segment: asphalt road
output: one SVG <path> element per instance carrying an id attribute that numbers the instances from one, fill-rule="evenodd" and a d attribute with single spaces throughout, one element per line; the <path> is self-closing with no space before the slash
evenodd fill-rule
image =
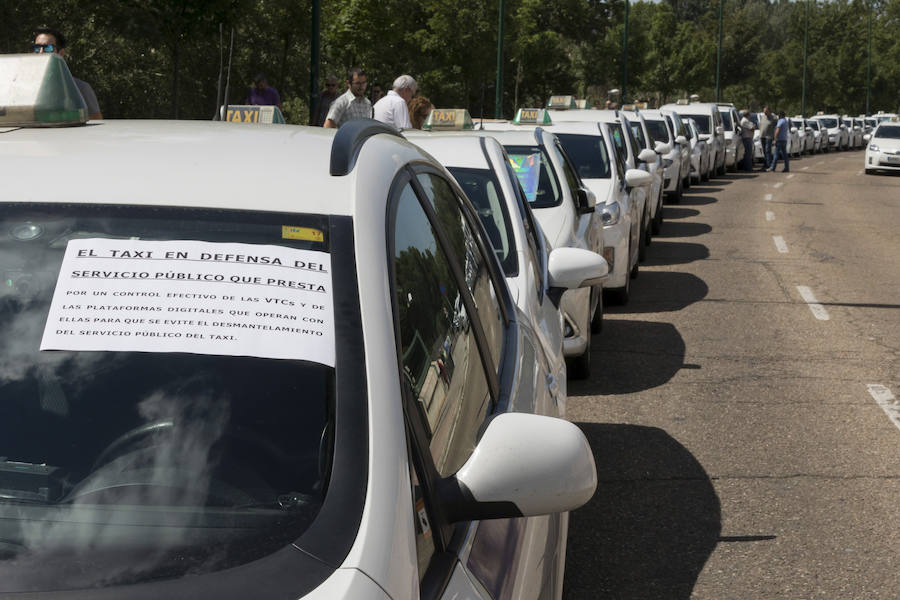
<path id="1" fill-rule="evenodd" d="M 565 598 L 678 599 L 799 599 L 900 599 L 900 223 L 900 175 L 864 175 L 862 150 L 804 157 L 791 162 L 791 173 L 732 173 L 691 188 L 679 205 L 666 205 L 661 235 L 654 237 L 627 306 L 608 308 L 603 334 L 594 340 L 592 379 L 569 383 L 568 417 L 582 427 L 594 447 L 599 477 L 598 491 L 591 502 L 571 515 Z"/>

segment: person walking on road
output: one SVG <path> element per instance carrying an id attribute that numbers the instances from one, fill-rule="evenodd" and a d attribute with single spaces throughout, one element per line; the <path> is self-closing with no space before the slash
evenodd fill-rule
<path id="1" fill-rule="evenodd" d="M 324 128 L 338 128 L 344 123 L 352 120 L 372 118 L 372 104 L 365 95 L 367 80 L 365 72 L 360 67 L 354 67 L 348 70 L 347 79 L 348 90 L 333 101 L 324 124 Z"/>
<path id="2" fill-rule="evenodd" d="M 66 51 L 66 40 L 63 34 L 56 30 L 44 27 L 37 29 L 34 34 L 34 39 L 31 50 L 35 53 L 56 53 L 64 58 Z M 88 83 L 73 77 L 74 81 L 86 104 L 89 117 L 92 120 L 99 120 L 103 118 L 96 95 L 91 87 Z"/>
<path id="3" fill-rule="evenodd" d="M 780 111 L 778 120 L 775 129 L 775 153 L 769 170 L 775 172 L 779 156 L 783 158 L 784 162 L 784 168 L 782 172 L 789 172 L 789 156 L 787 152 L 787 145 L 790 126 L 784 111 Z"/>
<path id="4" fill-rule="evenodd" d="M 776 120 L 774 116 L 771 112 L 768 106 L 765 106 L 762 114 L 759 119 L 759 128 L 761 136 L 761 142 L 763 153 L 763 158 L 764 162 L 761 170 L 766 170 L 770 165 L 772 161 L 772 146 L 776 124 Z"/>
<path id="5" fill-rule="evenodd" d="M 408 106 L 411 99 L 417 94 L 417 82 L 409 75 L 401 75 L 394 80 L 392 89 L 374 105 L 374 119 L 393 126 L 399 129 L 412 129 Z"/>
<path id="6" fill-rule="evenodd" d="M 753 140 L 755 125 L 749 118 L 750 111 L 746 108 L 742 113 L 742 117 L 740 121 L 741 139 L 744 148 L 743 165 L 743 170 L 751 173 L 753 164 Z"/>

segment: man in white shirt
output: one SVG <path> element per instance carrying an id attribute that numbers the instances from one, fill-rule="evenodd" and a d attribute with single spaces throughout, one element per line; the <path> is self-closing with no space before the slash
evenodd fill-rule
<path id="1" fill-rule="evenodd" d="M 409 75 L 401 75 L 395 79 L 392 90 L 386 95 L 376 102 L 374 106 L 374 119 L 393 126 L 399 129 L 407 129 L 412 128 L 408 108 L 408 103 L 415 95 L 417 91 L 417 82 Z"/>

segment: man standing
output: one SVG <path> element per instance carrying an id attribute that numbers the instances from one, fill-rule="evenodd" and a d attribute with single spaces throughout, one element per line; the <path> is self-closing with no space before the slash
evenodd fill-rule
<path id="1" fill-rule="evenodd" d="M 59 54 L 63 58 L 65 57 L 66 39 L 59 31 L 48 28 L 38 28 L 35 32 L 32 48 L 34 53 L 47 53 L 51 52 Z M 73 77 L 74 81 L 86 104 L 89 119 L 94 120 L 103 119 L 102 115 L 96 95 L 89 84 L 79 79 Z"/>
<path id="2" fill-rule="evenodd" d="M 790 126 L 784 111 L 780 111 L 775 130 L 775 153 L 769 170 L 774 172 L 780 155 L 784 161 L 784 168 L 782 172 L 789 172 L 789 157 L 787 151 L 787 145 Z"/>
<path id="3" fill-rule="evenodd" d="M 392 90 L 374 104 L 374 119 L 393 126 L 399 129 L 408 129 L 412 127 L 409 115 L 408 104 L 417 93 L 417 82 L 409 75 L 401 75 L 394 80 Z"/>
<path id="4" fill-rule="evenodd" d="M 776 125 L 776 121 L 768 106 L 765 106 L 759 120 L 759 130 L 760 130 L 764 164 L 761 170 L 766 170 L 772 162 L 772 144 Z"/>
<path id="5" fill-rule="evenodd" d="M 372 118 L 372 104 L 365 95 L 367 80 L 365 72 L 360 67 L 353 67 L 348 71 L 347 80 L 348 88 L 346 92 L 333 101 L 324 124 L 324 128 L 338 128 L 344 123 L 352 120 Z"/>
<path id="6" fill-rule="evenodd" d="M 328 75 L 325 80 L 325 90 L 321 92 L 318 100 L 315 114 L 315 118 L 312 124 L 318 126 L 323 126 L 332 103 L 336 99 L 338 94 L 337 89 L 338 81 L 337 77 L 333 75 Z"/>
<path id="7" fill-rule="evenodd" d="M 744 149 L 743 168 L 745 172 L 751 172 L 753 164 L 753 139 L 755 126 L 749 118 L 750 111 L 746 109 L 742 113 L 742 117 L 740 121 L 741 139 Z"/>
<path id="8" fill-rule="evenodd" d="M 250 88 L 249 94 L 244 103 L 248 105 L 274 105 L 281 109 L 281 99 L 277 90 L 273 87 L 269 86 L 265 74 L 259 72 L 254 78 L 254 86 Z"/>

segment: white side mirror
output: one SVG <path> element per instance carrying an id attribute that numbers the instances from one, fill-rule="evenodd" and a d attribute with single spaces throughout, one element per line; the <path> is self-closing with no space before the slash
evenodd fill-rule
<path id="1" fill-rule="evenodd" d="M 551 251 L 548 262 L 549 284 L 551 288 L 573 289 L 595 285 L 606 279 L 609 273 L 609 265 L 603 257 L 596 253 L 585 249 L 565 247 L 559 247 Z"/>
<path id="2" fill-rule="evenodd" d="M 791 133 L 797 133 L 798 131 L 796 127 L 791 127 L 790 130 Z"/>
<path id="3" fill-rule="evenodd" d="M 656 141 L 654 145 L 654 149 L 656 153 L 661 154 L 668 154 L 672 150 L 671 146 L 667 143 L 659 141 Z"/>
<path id="4" fill-rule="evenodd" d="M 647 163 L 652 163 L 656 162 L 657 158 L 657 154 L 655 151 L 648 148 L 644 148 L 638 155 L 638 159 L 642 162 Z"/>
<path id="5" fill-rule="evenodd" d="M 455 476 L 439 482 L 438 491 L 441 503 L 451 521 L 461 521 L 543 515 L 573 510 L 585 504 L 594 494 L 597 484 L 596 469 L 591 448 L 582 431 L 575 425 L 563 419 L 524 413 L 502 413 L 489 422 L 472 455 Z"/>
<path id="6" fill-rule="evenodd" d="M 871 139 L 871 135 L 870 134 L 866 134 L 863 136 L 863 140 L 868 143 Z"/>
<path id="7" fill-rule="evenodd" d="M 652 181 L 652 176 L 646 171 L 638 169 L 628 169 L 625 174 L 625 185 L 630 188 L 650 185 Z"/>
<path id="8" fill-rule="evenodd" d="M 679 135 L 675 138 L 676 143 L 683 145 L 687 144 L 688 142 L 687 138 L 684 136 Z"/>
<path id="9" fill-rule="evenodd" d="M 723 135 L 724 133 L 724 127 L 720 125 L 715 128 L 715 133 L 718 135 Z"/>

